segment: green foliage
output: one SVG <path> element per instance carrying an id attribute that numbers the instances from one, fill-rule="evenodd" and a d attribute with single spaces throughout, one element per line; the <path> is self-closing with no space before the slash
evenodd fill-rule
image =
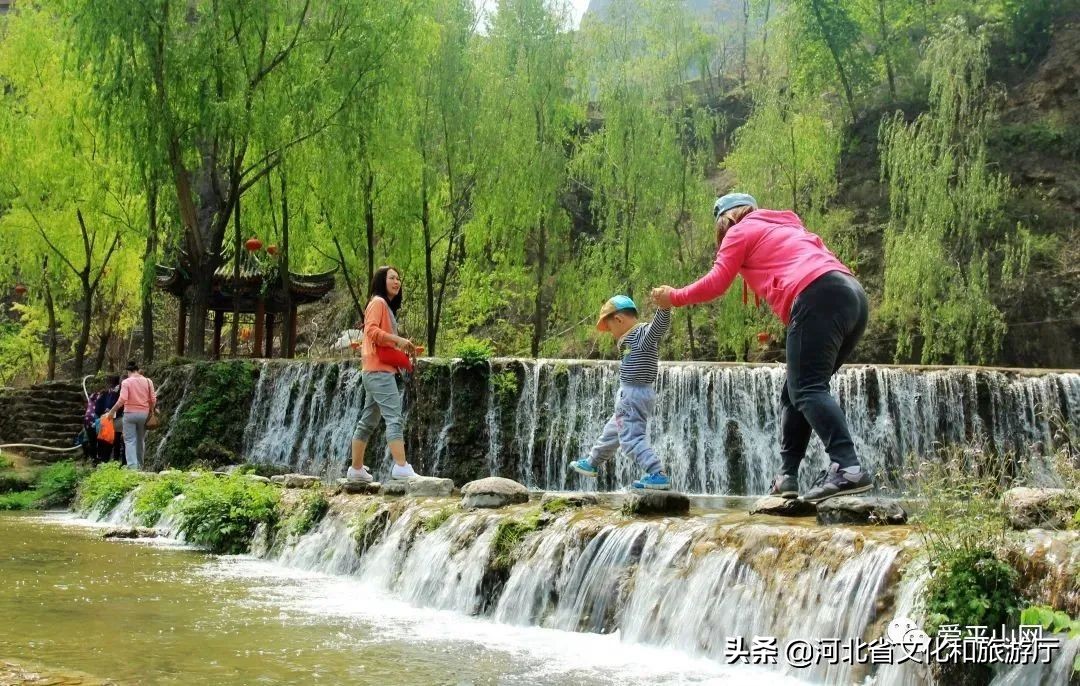
<path id="1" fill-rule="evenodd" d="M 309 532 L 319 523 L 329 510 L 330 504 L 322 488 L 311 488 L 304 492 L 299 502 L 281 524 L 281 530 L 288 536 L 302 536 Z"/>
<path id="2" fill-rule="evenodd" d="M 422 526 L 426 532 L 431 532 L 436 530 L 440 527 L 452 516 L 460 511 L 459 505 L 447 505 L 433 513 L 422 518 Z"/>
<path id="3" fill-rule="evenodd" d="M 555 515 L 564 511 L 570 507 L 568 500 L 560 497 L 555 497 L 541 504 L 541 510 L 546 513 Z"/>
<path id="4" fill-rule="evenodd" d="M 11 510 L 15 511 L 36 509 L 39 497 L 37 491 L 31 490 L 8 493 L 0 495 L 0 511 L 7 511 Z"/>
<path id="5" fill-rule="evenodd" d="M 349 526 L 358 547 L 361 552 L 375 543 L 385 530 L 389 520 L 389 510 L 379 501 L 373 500 L 350 518 Z"/>
<path id="6" fill-rule="evenodd" d="M 126 495 L 144 481 L 143 475 L 139 472 L 127 469 L 119 464 L 110 462 L 99 466 L 83 479 L 78 488 L 76 507 L 79 511 L 104 515 L 114 509 Z"/>
<path id="7" fill-rule="evenodd" d="M 987 161 L 986 130 L 991 110 L 990 93 L 986 85 L 987 49 L 985 35 L 972 33 L 961 21 L 949 21 L 931 42 L 927 52 L 931 83 L 930 110 L 908 125 L 901 114 L 883 121 L 880 130 L 882 176 L 888 180 L 890 192 L 890 220 L 885 239 L 885 289 L 881 315 L 898 328 L 897 358 L 911 354 L 919 338 L 922 362 L 982 363 L 995 358 L 1006 329 L 1004 317 L 992 300 L 990 256 L 1001 237 L 1002 211 L 1011 191 L 1006 177 L 990 170 Z"/>
<path id="8" fill-rule="evenodd" d="M 12 460 L 0 454 L 0 471 L 11 469 L 14 465 Z"/>
<path id="9" fill-rule="evenodd" d="M 513 402 L 517 397 L 519 388 L 517 375 L 512 370 L 505 370 L 492 376 L 492 382 L 495 394 L 500 404 L 504 405 Z"/>
<path id="10" fill-rule="evenodd" d="M 1053 633 L 1068 633 L 1070 638 L 1080 637 L 1080 620 L 1074 619 L 1065 612 L 1044 605 L 1033 605 L 1022 609 L 1020 616 L 1020 624 L 1034 626 L 1040 626 Z"/>
<path id="11" fill-rule="evenodd" d="M 69 504 L 75 499 L 80 480 L 84 472 L 74 461 L 66 460 L 48 466 L 39 473 L 35 481 L 35 489 L 39 495 L 37 506 L 41 508 L 55 507 Z"/>
<path id="12" fill-rule="evenodd" d="M 494 352 L 490 342 L 473 338 L 467 338 L 458 344 L 454 351 L 454 356 L 460 358 L 462 367 L 468 369 L 476 367 L 486 367 Z"/>
<path id="13" fill-rule="evenodd" d="M 169 472 L 149 481 L 140 488 L 136 494 L 134 505 L 134 515 L 142 525 L 150 527 L 156 524 L 168 506 L 172 503 L 176 496 L 185 492 L 191 479 L 191 475 L 180 472 Z"/>
<path id="14" fill-rule="evenodd" d="M 945 559 L 942 565 L 934 570 L 926 591 L 927 632 L 933 635 L 944 624 L 997 627 L 1015 621 L 1021 600 L 1018 588 L 1018 572 L 988 549 L 977 548 L 957 553 Z"/>
<path id="15" fill-rule="evenodd" d="M 236 554 L 248 551 L 256 527 L 261 524 L 274 527 L 278 518 L 279 489 L 267 484 L 253 481 L 241 475 L 218 476 L 204 473 L 192 482 L 178 508 L 180 524 L 178 529 L 189 543 L 206 546 L 213 553 Z"/>
<path id="16" fill-rule="evenodd" d="M 183 406 L 178 417 L 170 423 L 170 439 L 165 448 L 165 465 L 180 468 L 190 465 L 193 460 L 199 459 L 215 466 L 234 463 L 242 446 L 243 430 L 248 418 L 257 369 L 251 362 L 232 361 L 196 365 L 183 400 Z"/>
<path id="17" fill-rule="evenodd" d="M 494 570 L 501 572 L 508 572 L 516 562 L 520 546 L 528 534 L 534 532 L 542 526 L 541 517 L 541 510 L 537 509 L 520 518 L 514 518 L 508 517 L 500 519 L 497 524 L 492 547 L 492 555 L 490 567 Z"/>

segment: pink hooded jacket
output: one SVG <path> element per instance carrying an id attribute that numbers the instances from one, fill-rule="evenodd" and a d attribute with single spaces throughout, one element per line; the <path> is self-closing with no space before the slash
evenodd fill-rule
<path id="1" fill-rule="evenodd" d="M 745 282 L 754 293 L 765 300 L 786 326 L 789 322 L 792 305 L 797 296 L 818 277 L 830 271 L 851 272 L 825 246 L 820 237 L 806 230 L 798 216 L 791 211 L 754 210 L 727 231 L 717 252 L 714 265 L 710 272 L 692 284 L 671 293 L 671 303 L 678 307 L 710 301 L 725 293 L 737 274 L 741 274 Z"/>

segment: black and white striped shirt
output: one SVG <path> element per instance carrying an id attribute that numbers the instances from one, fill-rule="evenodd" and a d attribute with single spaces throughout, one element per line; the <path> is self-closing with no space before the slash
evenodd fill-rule
<path id="1" fill-rule="evenodd" d="M 659 343 L 670 327 L 671 309 L 658 309 L 652 323 L 637 325 L 622 338 L 619 343 L 621 356 L 620 371 L 620 383 L 632 385 L 653 385 L 658 377 Z"/>

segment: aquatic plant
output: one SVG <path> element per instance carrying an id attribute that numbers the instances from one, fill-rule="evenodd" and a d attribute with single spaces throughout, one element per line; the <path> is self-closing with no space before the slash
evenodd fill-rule
<path id="1" fill-rule="evenodd" d="M 190 482 L 190 476 L 181 472 L 173 472 L 164 474 L 140 487 L 135 497 L 134 506 L 134 514 L 141 524 L 148 527 L 156 524 L 168 506 L 176 497 L 184 492 Z"/>
<path id="2" fill-rule="evenodd" d="M 287 536 L 302 536 L 312 530 L 322 519 L 329 509 L 330 504 L 322 488 L 310 488 L 303 493 L 300 500 L 282 523 L 281 530 Z"/>
<path id="3" fill-rule="evenodd" d="M 460 511 L 460 506 L 456 505 L 448 505 L 427 516 L 422 519 L 422 526 L 426 532 L 431 532 L 436 530 L 440 527 L 453 515 Z"/>
<path id="4" fill-rule="evenodd" d="M 260 524 L 275 525 L 278 519 L 279 489 L 265 483 L 254 481 L 242 475 L 220 476 L 208 473 L 195 479 L 188 488 L 178 510 L 180 522 L 179 529 L 189 542 L 207 547 L 214 553 L 243 553 L 248 551 L 256 528 Z"/>
<path id="5" fill-rule="evenodd" d="M 75 507 L 81 512 L 105 514 L 114 509 L 127 494 L 143 482 L 144 477 L 140 472 L 129 470 L 117 463 L 110 462 L 99 466 L 93 471 L 79 484 Z"/>

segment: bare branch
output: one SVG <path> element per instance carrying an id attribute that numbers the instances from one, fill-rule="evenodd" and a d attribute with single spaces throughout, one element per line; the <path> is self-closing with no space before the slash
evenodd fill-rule
<path id="1" fill-rule="evenodd" d="M 306 0 L 296 27 L 296 29 L 288 45 L 277 53 L 270 62 L 261 68 L 249 82 L 248 91 L 254 91 L 261 81 L 278 66 L 285 61 L 295 47 L 306 20 L 310 7 L 310 0 Z M 260 52 L 260 65 L 265 54 L 266 36 L 264 32 L 262 48 Z"/>

